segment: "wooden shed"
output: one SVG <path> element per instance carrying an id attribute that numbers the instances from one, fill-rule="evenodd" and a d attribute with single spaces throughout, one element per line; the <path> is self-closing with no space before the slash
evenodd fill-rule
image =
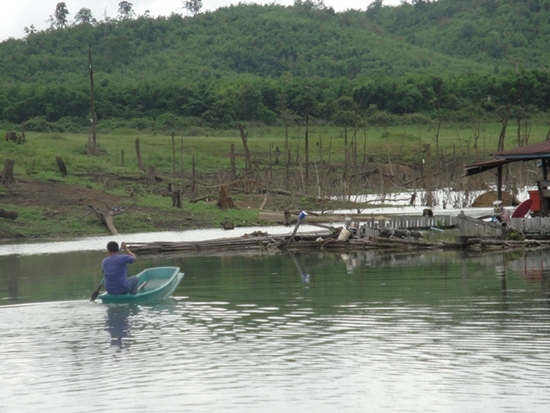
<path id="1" fill-rule="evenodd" d="M 550 182 L 548 179 L 548 173 L 550 165 L 550 140 L 541 142 L 512 149 L 498 152 L 494 154 L 495 159 L 484 161 L 466 166 L 464 176 L 469 176 L 484 172 L 492 169 L 497 168 L 497 196 L 498 200 L 502 200 L 502 169 L 503 165 L 513 162 L 538 161 L 542 171 L 542 177 L 536 181 L 538 192 L 541 211 L 541 216 L 547 216 L 550 211 Z"/>

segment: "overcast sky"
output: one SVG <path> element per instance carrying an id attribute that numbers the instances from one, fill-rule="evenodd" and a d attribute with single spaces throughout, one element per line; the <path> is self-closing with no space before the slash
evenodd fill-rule
<path id="1" fill-rule="evenodd" d="M 2 0 L 2 13 L 0 13 L 0 42 L 9 38 L 25 38 L 24 28 L 33 25 L 38 30 L 45 30 L 49 25 L 46 21 L 54 13 L 59 0 Z M 122 0 L 64 0 L 69 12 L 68 21 L 72 22 L 76 13 L 82 8 L 87 8 L 91 10 L 94 18 L 102 21 L 106 15 L 114 19 L 118 14 L 118 3 Z M 150 15 L 154 17 L 161 16 L 168 16 L 172 13 L 186 14 L 186 10 L 182 8 L 182 0 L 128 0 L 132 5 L 136 15 L 142 15 L 148 10 Z M 324 0 L 326 7 L 332 7 L 337 11 L 344 11 L 348 9 L 364 10 L 374 0 Z M 239 3 L 239 0 L 203 0 L 203 11 L 209 10 L 213 11 L 221 7 Z M 250 3 L 269 3 L 273 2 L 283 5 L 292 5 L 295 0 L 270 0 L 266 1 L 258 0 Z M 401 0 L 384 0 L 384 5 L 399 5 Z"/>

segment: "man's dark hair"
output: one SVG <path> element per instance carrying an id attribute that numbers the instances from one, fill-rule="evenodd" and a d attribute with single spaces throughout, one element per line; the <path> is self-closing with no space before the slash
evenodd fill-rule
<path id="1" fill-rule="evenodd" d="M 117 242 L 113 241 L 109 242 L 108 242 L 107 246 L 107 250 L 112 253 L 117 252 L 119 252 L 119 246 Z"/>

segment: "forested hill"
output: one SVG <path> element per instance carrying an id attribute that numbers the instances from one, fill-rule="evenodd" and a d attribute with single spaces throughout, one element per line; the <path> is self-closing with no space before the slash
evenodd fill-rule
<path id="1" fill-rule="evenodd" d="M 383 0 L 377 0 L 368 7 L 369 19 L 374 21 L 387 32 L 399 36 L 404 42 L 450 56 L 491 64 L 496 68 L 506 69 L 510 67 L 518 67 L 548 69 L 550 65 L 550 29 L 550 0 L 418 0 L 403 4 L 395 8 L 383 7 Z"/>
<path id="2" fill-rule="evenodd" d="M 489 68 L 471 61 L 446 56 L 429 48 L 407 45 L 402 39 L 388 33 L 363 11 L 336 13 L 331 9 L 320 8 L 310 3 L 289 7 L 270 5 L 237 5 L 184 18 L 176 14 L 163 18 L 140 17 L 133 19 L 103 21 L 95 25 L 84 24 L 29 34 L 25 40 L 11 40 L 1 44 L 0 55 L 2 78 L 29 82 L 80 77 L 87 66 L 88 45 L 91 45 L 96 73 L 109 73 L 111 79 L 173 77 L 197 80 L 206 80 L 245 73 L 265 77 L 279 77 L 286 74 L 299 77 L 354 78 L 361 75 L 368 76 L 384 73 L 390 76 L 400 76 L 407 72 L 428 73 L 461 73 L 465 71 L 482 71 Z"/>
<path id="3" fill-rule="evenodd" d="M 352 99 L 363 111 L 371 107 L 397 114 L 431 111 L 437 99 L 438 110 L 444 106 L 443 92 L 453 96 L 447 100 L 452 111 L 467 107 L 469 111 L 489 96 L 510 95 L 507 88 L 517 84 L 517 79 L 499 80 L 485 77 L 517 73 L 519 69 L 534 73 L 520 90 L 527 98 L 530 90 L 537 91 L 531 104 L 542 111 L 547 109 L 546 85 L 550 58 L 550 0 L 440 0 L 436 2 L 417 0 L 389 8 L 377 0 L 364 11 L 352 10 L 336 13 L 321 2 L 296 0 L 293 6 L 242 4 L 184 17 L 176 13 L 166 17 L 130 16 L 90 23 L 69 24 L 38 32 L 30 31 L 24 39 L 11 39 L 0 43 L 0 120 L 18 123 L 41 116 L 50 122 L 69 117 L 85 121 L 89 116 L 89 78 L 88 53 L 90 49 L 96 85 L 97 113 L 100 119 L 147 117 L 156 121 L 160 114 L 169 112 L 179 117 L 212 124 L 244 119 L 270 121 L 279 116 L 283 99 L 288 108 L 300 114 L 299 92 L 309 85 L 317 103 L 313 116 L 334 118 L 334 99 Z M 512 102 L 526 100 L 515 95 Z"/>
<path id="4" fill-rule="evenodd" d="M 184 18 L 179 14 L 158 18 L 145 17 L 101 21 L 93 25 L 86 23 L 30 34 L 23 40 L 9 40 L 0 44 L 0 68 L 3 81 L 16 80 L 25 82 L 46 81 L 55 78 L 80 77 L 87 58 L 88 45 L 91 45 L 97 71 L 108 73 L 113 76 L 154 77 L 162 75 L 191 79 L 229 76 L 240 73 L 277 77 L 287 74 L 295 76 L 342 77 L 373 76 L 382 72 L 390 76 L 401 76 L 407 72 L 456 74 L 467 71 L 502 70 L 519 65 L 528 69 L 550 67 L 550 0 L 442 0 L 436 1 L 418 0 L 395 7 L 385 7 L 382 0 L 377 0 L 364 11 L 335 12 L 319 3 L 298 1 L 291 7 L 272 5 L 241 4 Z"/>

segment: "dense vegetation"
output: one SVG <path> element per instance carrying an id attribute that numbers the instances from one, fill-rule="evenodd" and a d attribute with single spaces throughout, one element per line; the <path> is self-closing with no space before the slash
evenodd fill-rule
<path id="1" fill-rule="evenodd" d="M 56 26 L 41 32 L 30 30 L 25 39 L 10 39 L 0 44 L 0 119 L 9 127 L 25 122 L 28 131 L 86 131 L 90 118 L 89 49 L 93 59 L 96 116 L 103 130 L 123 126 L 144 130 L 168 131 L 202 127 L 235 127 L 235 123 L 280 124 L 303 120 L 307 113 L 311 121 L 325 121 L 340 126 L 389 125 L 401 122 L 422 123 L 498 121 L 506 123 L 510 120 L 545 119 L 550 103 L 549 42 L 550 0 L 441 0 L 434 2 L 418 0 L 387 8 L 381 0 L 376 1 L 365 11 L 350 10 L 339 14 L 319 2 L 297 0 L 293 6 L 242 4 L 185 17 L 175 13 L 166 17 L 132 16 L 128 12 L 124 17 Z"/>

